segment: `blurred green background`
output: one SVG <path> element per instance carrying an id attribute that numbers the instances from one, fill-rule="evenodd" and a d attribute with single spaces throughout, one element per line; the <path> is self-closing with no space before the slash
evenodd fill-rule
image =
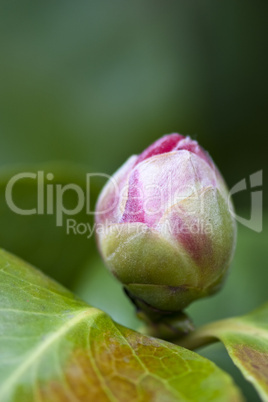
<path id="1" fill-rule="evenodd" d="M 100 172 L 111 174 L 132 154 L 140 152 L 153 141 L 165 133 L 178 132 L 191 135 L 208 150 L 218 165 L 230 187 L 258 170 L 267 171 L 267 124 L 268 66 L 266 52 L 268 33 L 267 22 L 268 2 L 257 0 L 193 1 L 189 0 L 165 1 L 142 0 L 137 1 L 107 0 L 74 2 L 66 0 L 41 2 L 23 1 L 0 1 L 0 131 L 1 135 L 0 158 L 0 245 L 31 262 L 70 288 L 90 303 L 105 310 L 119 322 L 134 328 L 139 325 L 134 316 L 132 307 L 125 298 L 119 284 L 106 272 L 97 252 L 93 237 L 89 240 L 82 236 L 67 235 L 65 228 L 57 228 L 53 216 L 37 216 L 21 217 L 11 212 L 5 204 L 5 187 L 10 177 L 19 172 L 43 170 L 54 174 L 53 184 L 75 183 L 85 187 L 85 172 Z M 268 299 L 267 236 L 265 229 L 259 234 L 239 224 L 237 250 L 231 274 L 223 291 L 212 299 L 198 302 L 188 309 L 196 324 L 227 316 L 245 313 Z M 247 387 L 220 347 L 206 348 L 203 353 L 234 374 L 250 400 L 258 400 L 251 387 Z M 36 203 L 36 188 L 32 180 L 24 180 L 16 188 L 15 195 L 20 205 L 31 207 Z M 235 195 L 234 201 L 239 215 L 250 217 L 250 191 Z M 92 205 L 104 182 L 92 183 Z M 66 205 L 70 207 L 76 203 L 73 194 L 65 196 Z M 93 220 L 82 211 L 78 218 L 81 222 Z"/>

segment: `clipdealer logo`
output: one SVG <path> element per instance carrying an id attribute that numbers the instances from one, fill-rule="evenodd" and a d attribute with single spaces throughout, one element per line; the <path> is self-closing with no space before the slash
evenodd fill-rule
<path id="1" fill-rule="evenodd" d="M 38 171 L 37 173 L 29 172 L 18 173 L 11 178 L 6 185 L 5 194 L 6 203 L 10 210 L 19 215 L 55 215 L 56 226 L 61 227 L 65 224 L 64 217 L 73 217 L 78 214 L 85 208 L 86 215 L 106 214 L 113 210 L 117 205 L 118 199 L 127 200 L 129 196 L 128 185 L 121 189 L 114 178 L 104 173 L 86 173 L 85 185 L 83 188 L 74 183 L 62 184 L 53 183 L 54 178 L 54 174 L 50 172 Z M 261 188 L 263 181 L 263 172 L 261 170 L 250 175 L 249 180 L 250 186 L 247 186 L 247 180 L 243 179 L 234 186 L 232 188 L 229 193 L 228 202 L 230 212 L 235 219 L 243 225 L 256 232 L 261 232 L 263 220 L 262 202 L 263 192 Z M 107 209 L 97 212 L 91 209 L 90 195 L 91 181 L 94 177 L 103 178 L 113 185 L 114 197 L 114 203 L 110 204 Z M 17 184 L 25 179 L 29 180 L 33 180 L 36 186 L 36 204 L 34 208 L 25 209 L 14 201 L 14 190 Z M 246 219 L 236 214 L 233 209 L 231 197 L 242 191 L 249 191 L 251 196 L 250 213 L 250 219 Z M 66 219 L 67 235 L 72 231 L 75 234 L 89 234 L 88 238 L 92 236 L 95 230 L 101 230 L 101 228 L 91 227 L 88 222 L 82 222 L 78 223 L 75 219 Z M 67 208 L 64 202 L 67 192 L 72 192 L 76 198 L 76 202 L 73 208 Z M 147 205 L 148 201 L 148 214 L 150 207 L 150 199 L 145 201 L 142 194 L 139 195 L 143 201 L 143 206 Z M 195 196 L 196 188 L 188 189 L 188 195 Z M 162 199 L 161 188 L 159 188 L 159 202 L 160 210 Z M 179 198 L 171 199 L 172 205 L 179 203 Z M 175 194 L 172 187 L 170 193 Z M 151 213 L 158 213 L 154 209 Z M 204 201 L 201 199 L 201 207 Z"/>
<path id="2" fill-rule="evenodd" d="M 95 211 L 91 211 L 90 202 L 90 183 L 92 178 L 97 176 L 105 179 L 114 180 L 110 176 L 102 173 L 90 173 L 86 174 L 86 183 L 85 190 L 75 183 L 63 184 L 48 183 L 54 179 L 53 173 L 46 173 L 43 171 L 38 171 L 37 173 L 29 172 L 24 172 L 14 175 L 7 184 L 5 191 L 5 196 L 6 202 L 11 211 L 19 215 L 27 216 L 28 215 L 55 215 L 56 219 L 56 226 L 63 227 L 63 219 L 64 215 L 69 216 L 76 216 L 85 206 L 87 215 L 92 215 L 96 214 Z M 33 180 L 36 184 L 36 207 L 28 209 L 23 208 L 14 201 L 14 192 L 16 184 L 25 179 Z M 64 204 L 65 193 L 70 191 L 74 193 L 77 199 L 76 205 L 72 208 L 67 208 Z"/>
<path id="3" fill-rule="evenodd" d="M 261 170 L 254 173 L 249 176 L 249 186 L 247 184 L 247 180 L 245 178 L 240 181 L 236 184 L 230 189 L 229 194 L 228 203 L 229 209 L 232 215 L 238 222 L 252 230 L 259 233 L 262 232 L 263 226 L 263 192 L 262 188 L 263 182 L 263 171 Z M 236 214 L 233 210 L 232 206 L 231 197 L 236 194 L 242 191 L 250 191 L 250 218 L 248 219 L 242 217 Z"/>

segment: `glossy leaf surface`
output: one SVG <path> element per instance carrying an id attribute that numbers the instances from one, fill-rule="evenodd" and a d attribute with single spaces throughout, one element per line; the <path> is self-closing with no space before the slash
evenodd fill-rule
<path id="1" fill-rule="evenodd" d="M 91 400 L 106 401 L 242 401 L 239 392 L 228 375 L 220 370 L 211 362 L 193 352 L 171 344 L 142 335 L 113 322 L 108 315 L 76 298 L 70 292 L 35 269 L 2 250 L 0 256 L 0 389 L 1 401 L 87 401 Z"/>
<path id="2" fill-rule="evenodd" d="M 183 340 L 180 344 L 193 349 L 208 343 L 213 342 L 215 338 L 221 340 L 224 344 L 230 356 L 233 361 L 241 371 L 245 378 L 253 384 L 263 401 L 268 401 L 268 303 L 249 314 L 239 317 L 224 320 L 207 325 L 199 329 L 194 333 Z"/>

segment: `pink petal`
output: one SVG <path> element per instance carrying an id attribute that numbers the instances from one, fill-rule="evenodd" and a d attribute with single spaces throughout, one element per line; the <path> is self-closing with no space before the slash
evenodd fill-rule
<path id="1" fill-rule="evenodd" d="M 156 225 L 168 208 L 175 204 L 179 201 L 192 195 L 204 187 L 216 185 L 215 173 L 207 163 L 191 152 L 182 150 L 178 152 L 172 152 L 152 157 L 138 164 L 130 173 L 129 180 L 128 198 L 125 207 L 121 222 L 138 222 L 145 223 L 151 227 Z"/>
<path id="2" fill-rule="evenodd" d="M 184 136 L 174 133 L 175 134 L 166 135 L 162 137 L 156 141 L 143 151 L 139 156 L 136 162 L 136 165 L 141 162 L 155 155 L 166 153 L 175 150 L 181 140 L 185 138 Z"/>

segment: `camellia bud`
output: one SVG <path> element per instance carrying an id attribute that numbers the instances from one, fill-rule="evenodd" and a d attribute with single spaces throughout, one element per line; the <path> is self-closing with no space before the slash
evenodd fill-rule
<path id="1" fill-rule="evenodd" d="M 105 186 L 98 199 L 96 210 L 97 238 L 100 251 L 107 266 L 117 279 L 123 283 L 127 293 L 134 303 L 148 314 L 155 312 L 163 314 L 180 311 L 193 301 L 216 292 L 221 286 L 228 270 L 234 252 L 236 228 L 234 218 L 228 206 L 228 193 L 225 183 L 209 155 L 193 140 L 178 134 L 170 134 L 159 139 L 139 155 L 130 157 Z"/>

